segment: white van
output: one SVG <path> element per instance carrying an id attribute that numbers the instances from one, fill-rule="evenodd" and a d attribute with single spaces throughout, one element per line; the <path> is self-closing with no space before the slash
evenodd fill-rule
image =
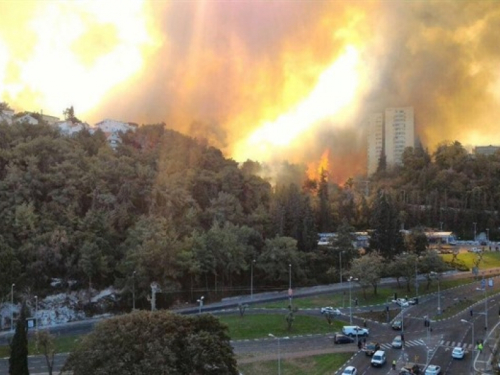
<path id="1" fill-rule="evenodd" d="M 371 365 L 375 367 L 379 367 L 383 366 L 386 362 L 386 358 L 385 351 L 381 350 L 377 350 L 373 355 L 371 361 Z"/>
<path id="2" fill-rule="evenodd" d="M 366 328 L 362 328 L 358 326 L 344 326 L 342 329 L 342 333 L 345 335 L 352 336 L 350 337 L 359 336 L 368 336 L 370 331 Z"/>

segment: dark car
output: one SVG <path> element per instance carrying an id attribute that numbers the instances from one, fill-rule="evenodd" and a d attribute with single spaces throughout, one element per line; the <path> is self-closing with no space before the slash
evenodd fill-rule
<path id="1" fill-rule="evenodd" d="M 335 344 L 344 344 L 353 343 L 354 341 L 354 339 L 348 336 L 340 334 L 336 334 L 335 336 L 334 334 L 333 340 Z"/>
<path id="2" fill-rule="evenodd" d="M 401 330 L 402 328 L 402 321 L 400 320 L 395 320 L 392 324 L 392 326 L 391 324 L 392 329 L 397 330 Z"/>
<path id="3" fill-rule="evenodd" d="M 372 356 L 376 351 L 380 349 L 380 345 L 379 343 L 371 342 L 367 344 L 364 350 L 366 355 L 368 356 Z"/>

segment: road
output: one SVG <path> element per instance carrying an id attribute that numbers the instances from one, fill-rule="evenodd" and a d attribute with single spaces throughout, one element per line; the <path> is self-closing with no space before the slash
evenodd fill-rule
<path id="1" fill-rule="evenodd" d="M 470 317 L 469 307 L 452 317 L 432 323 L 432 333 L 424 327 L 423 320 L 425 316 L 436 317 L 438 303 L 443 314 L 450 306 L 462 302 L 473 293 L 483 295 L 483 291 L 475 290 L 480 286 L 478 282 L 440 292 L 440 303 L 437 293 L 421 297 L 418 305 L 406 308 L 402 317 L 404 322 L 405 347 L 403 350 L 390 348 L 391 341 L 399 332 L 392 330 L 389 324 L 369 321 L 370 335 L 369 339 L 379 342 L 387 354 L 387 364 L 381 368 L 371 368 L 369 358 L 354 345 L 333 345 L 330 334 L 296 336 L 280 339 L 280 348 L 283 358 L 290 356 L 298 356 L 306 354 L 342 351 L 352 351 L 354 356 L 346 365 L 354 365 L 361 374 L 391 374 L 390 364 L 393 359 L 397 360 L 399 369 L 407 360 L 423 364 L 429 362 L 440 366 L 448 374 L 466 374 L 464 368 L 470 369 L 472 365 L 472 325 L 475 332 L 474 340 L 485 339 L 488 332 L 498 321 L 499 304 L 500 298 L 494 295 L 500 291 L 500 280 L 496 279 L 493 287 L 488 290 L 488 314 L 486 319 L 484 302 L 478 302 L 472 306 L 474 316 Z M 240 362 L 259 361 L 263 359 L 276 359 L 277 351 L 276 339 L 266 338 L 258 340 L 233 341 L 232 344 Z M 98 320 L 92 321 L 76 322 L 63 326 L 50 327 L 51 333 L 62 335 L 88 333 Z M 29 357 L 30 374 L 46 372 L 45 358 L 40 357 Z M 353 307 L 353 323 L 362 325 L 362 319 L 355 316 L 369 310 L 384 310 L 385 304 L 376 306 L 364 307 Z M 451 359 L 451 351 L 454 346 L 461 346 L 469 350 L 462 361 Z M 58 373 L 67 356 L 63 354 L 56 356 L 55 369 Z M 8 374 L 8 360 L 0 360 L 0 375 Z M 298 312 L 302 314 L 320 315 L 318 309 L 306 309 Z M 343 314 L 340 319 L 349 323 L 349 308 L 341 309 Z M 261 309 L 249 309 L 247 313 L 260 313 Z M 0 339 L 6 340 L 8 336 L 4 334 Z M 234 309 L 225 313 L 238 313 Z M 485 365 L 476 361 L 477 366 Z M 327 293 L 323 289 L 318 293 Z M 486 321 L 488 330 L 484 329 Z M 394 304 L 390 308 L 397 308 Z"/>

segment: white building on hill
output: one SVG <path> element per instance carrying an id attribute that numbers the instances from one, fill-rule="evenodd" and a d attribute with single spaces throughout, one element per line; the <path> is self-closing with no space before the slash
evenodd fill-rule
<path id="1" fill-rule="evenodd" d="M 37 118 L 30 114 L 26 114 L 20 117 L 15 120 L 16 123 L 21 123 L 25 122 L 31 125 L 35 125 L 39 124 L 39 122 Z"/>
<path id="2" fill-rule="evenodd" d="M 134 124 L 108 119 L 102 121 L 95 124 L 95 126 L 90 131 L 93 132 L 99 129 L 104 133 L 108 142 L 113 149 L 115 149 L 121 141 L 121 135 L 129 131 L 135 131 L 138 127 Z"/>
<path id="3" fill-rule="evenodd" d="M 69 120 L 65 121 L 61 121 L 54 124 L 59 129 L 60 133 L 66 135 L 71 136 L 85 129 L 90 129 L 90 126 L 86 123 L 76 123 Z"/>

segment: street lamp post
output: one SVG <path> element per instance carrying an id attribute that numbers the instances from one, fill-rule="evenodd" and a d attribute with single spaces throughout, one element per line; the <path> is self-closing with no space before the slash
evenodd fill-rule
<path id="1" fill-rule="evenodd" d="M 440 279 L 439 274 L 433 271 L 432 270 L 431 274 L 436 280 L 437 278 L 438 284 L 438 305 L 437 309 L 438 311 L 438 315 L 441 315 L 441 306 L 440 289 Z"/>
<path id="2" fill-rule="evenodd" d="M 251 263 L 251 299 L 253 299 L 253 267 L 256 261 L 254 258 Z"/>
<path id="3" fill-rule="evenodd" d="M 281 362 L 280 345 L 280 340 L 281 338 L 272 334 L 273 333 L 269 333 L 268 336 L 273 338 L 277 340 L 278 346 L 278 375 L 281 375 Z M 287 339 L 290 337 L 284 337 L 281 339 Z"/>
<path id="4" fill-rule="evenodd" d="M 484 293 L 485 303 L 484 307 L 485 311 L 484 313 L 485 317 L 485 331 L 487 330 L 488 324 L 488 307 L 487 288 L 487 280 L 486 280 L 483 275 L 482 284 L 484 285 L 484 289 L 478 288 L 476 288 L 476 290 L 485 292 Z"/>
<path id="5" fill-rule="evenodd" d="M 351 288 L 352 290 L 351 283 L 351 282 L 357 280 L 357 279 L 350 276 L 348 280 L 349 282 L 349 300 L 350 318 L 350 323 L 352 326 L 352 295 Z"/>
<path id="6" fill-rule="evenodd" d="M 342 251 L 339 251 L 339 268 L 340 280 L 340 284 L 342 284 Z"/>
<path id="7" fill-rule="evenodd" d="M 11 309 L 11 332 L 13 329 L 13 316 L 14 298 L 14 288 L 15 284 L 13 283 L 12 282 L 11 289 L 11 302 L 12 306 Z"/>
<path id="8" fill-rule="evenodd" d="M 418 300 L 418 289 L 419 285 L 418 280 L 418 256 L 415 262 L 415 281 L 416 297 L 417 302 Z"/>
<path id="9" fill-rule="evenodd" d="M 272 335 L 274 334 L 269 333 L 269 337 L 275 338 L 277 340 L 278 344 L 278 375 L 282 374 L 281 373 L 281 367 L 280 344 L 280 338 L 276 336 Z"/>
<path id="10" fill-rule="evenodd" d="M 135 283 L 136 271 L 133 271 L 133 275 L 132 275 L 133 280 L 132 291 L 133 303 L 133 307 L 132 311 L 135 311 Z"/>
<path id="11" fill-rule="evenodd" d="M 38 296 L 35 295 L 35 328 L 37 332 L 38 330 L 38 317 L 37 319 L 38 311 Z"/>
<path id="12" fill-rule="evenodd" d="M 461 319 L 461 322 L 468 324 L 472 327 L 472 336 L 471 340 L 472 346 L 472 356 L 471 367 L 471 374 L 474 374 L 473 364 L 474 362 L 473 360 L 475 348 L 474 333 L 474 322 L 472 321 L 470 322 L 464 319 Z"/>
<path id="13" fill-rule="evenodd" d="M 474 243 L 476 240 L 476 222 L 473 222 L 474 237 Z"/>
<path id="14" fill-rule="evenodd" d="M 196 301 L 199 303 L 199 314 L 201 314 L 203 304 L 204 296 L 201 296 L 203 297 L 199 297 L 201 298 Z"/>
<path id="15" fill-rule="evenodd" d="M 292 266 L 293 265 L 289 264 L 289 292 L 288 290 L 289 296 L 289 302 L 290 310 L 292 310 L 292 293 L 293 295 L 292 289 L 292 285 L 291 272 Z"/>
<path id="16" fill-rule="evenodd" d="M 438 277 L 438 306 L 438 315 L 441 315 L 441 306 L 440 289 L 440 278 Z"/>
<path id="17" fill-rule="evenodd" d="M 486 229 L 487 235 L 487 239 L 486 237 L 487 243 L 488 245 L 489 243 L 489 228 Z"/>

